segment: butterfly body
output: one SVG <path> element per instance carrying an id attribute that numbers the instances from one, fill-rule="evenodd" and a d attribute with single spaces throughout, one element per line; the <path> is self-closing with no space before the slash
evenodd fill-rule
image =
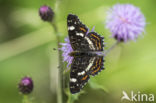
<path id="1" fill-rule="evenodd" d="M 105 39 L 95 32 L 88 32 L 88 28 L 83 24 L 81 22 L 77 16 L 75 15 L 69 14 L 67 18 L 68 33 L 71 46 L 73 50 L 74 51 L 68 54 L 73 57 L 73 60 L 71 66 L 70 76 L 70 80 L 69 87 L 70 85 L 70 90 L 72 94 L 80 92 L 80 91 L 83 87 L 88 81 L 90 77 L 90 75 L 94 76 L 103 69 L 105 68 L 103 67 L 104 57 L 99 55 L 98 54 L 97 52 L 103 52 L 104 43 L 103 39 Z"/>
<path id="2" fill-rule="evenodd" d="M 84 52 L 80 51 L 74 51 L 68 54 L 71 56 L 76 57 L 85 57 L 83 56 L 88 57 L 86 56 L 90 57 L 97 56 L 99 55 L 95 52 L 88 52 L 82 51 Z"/>

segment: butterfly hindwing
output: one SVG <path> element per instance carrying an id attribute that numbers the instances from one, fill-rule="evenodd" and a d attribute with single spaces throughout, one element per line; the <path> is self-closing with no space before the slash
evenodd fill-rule
<path id="1" fill-rule="evenodd" d="M 93 76 L 95 75 L 103 69 L 104 69 L 103 66 L 103 59 L 102 55 L 101 57 L 95 56 L 91 57 L 85 56 L 81 56 L 83 57 L 74 57 L 71 67 L 70 78 L 70 89 L 71 93 L 74 93 L 72 94 L 79 92 L 88 81 L 90 77 L 89 76 L 89 75 L 93 75 Z"/>
<path id="2" fill-rule="evenodd" d="M 102 56 L 97 56 L 96 59 L 95 59 L 93 64 L 91 68 L 90 69 L 90 73 L 93 77 L 94 76 L 100 72 L 100 71 L 104 69 L 104 63 L 103 65 L 104 61 L 104 57 Z"/>
<path id="3" fill-rule="evenodd" d="M 90 63 L 90 59 L 92 58 L 89 57 L 74 57 L 74 58 L 71 65 L 70 78 L 70 85 L 69 83 L 70 87 L 70 90 L 72 94 L 79 92 L 82 87 L 83 89 L 83 86 L 87 83 L 89 79 L 89 74 L 87 70 L 86 72 L 86 69 Z"/>

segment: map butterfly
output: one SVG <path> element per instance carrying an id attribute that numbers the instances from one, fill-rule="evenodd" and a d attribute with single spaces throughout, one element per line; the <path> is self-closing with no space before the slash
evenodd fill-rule
<path id="1" fill-rule="evenodd" d="M 90 77 L 90 75 L 94 76 L 103 69 L 104 69 L 104 57 L 97 54 L 97 52 L 103 52 L 104 43 L 103 39 L 105 39 L 95 32 L 88 32 L 88 28 L 83 24 L 82 23 L 76 15 L 70 14 L 69 14 L 67 18 L 68 33 L 71 46 L 73 50 L 74 51 L 68 54 L 73 57 L 73 60 L 71 66 L 70 76 L 70 80 L 69 87 L 70 85 L 70 90 L 72 94 L 80 92 L 80 91 L 88 81 Z"/>

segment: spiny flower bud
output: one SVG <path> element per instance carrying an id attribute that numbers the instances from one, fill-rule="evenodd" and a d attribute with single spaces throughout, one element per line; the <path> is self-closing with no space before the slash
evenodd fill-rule
<path id="1" fill-rule="evenodd" d="M 54 14 L 53 10 L 48 6 L 44 5 L 45 6 L 41 6 L 39 10 L 39 14 L 42 20 L 45 21 L 51 22 L 53 20 Z"/>
<path id="2" fill-rule="evenodd" d="M 19 91 L 23 94 L 30 94 L 32 92 L 33 88 L 33 82 L 31 78 L 29 77 L 24 77 L 24 79 L 23 77 L 18 85 L 19 89 Z"/>

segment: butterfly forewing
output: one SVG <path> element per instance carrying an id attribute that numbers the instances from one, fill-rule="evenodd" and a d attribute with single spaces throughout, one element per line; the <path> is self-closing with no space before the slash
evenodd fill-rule
<path id="1" fill-rule="evenodd" d="M 81 22 L 77 16 L 75 15 L 69 14 L 67 18 L 68 32 L 71 45 L 73 49 L 73 50 L 78 51 L 103 51 L 103 37 L 102 37 L 96 33 L 95 32 L 91 32 L 87 34 L 88 31 L 87 27 L 83 24 Z"/>
<path id="2" fill-rule="evenodd" d="M 75 15 L 69 14 L 67 18 L 68 34 L 69 35 L 70 43 L 74 51 L 84 51 L 91 50 L 89 46 L 89 44 L 87 40 L 88 39 L 85 39 L 86 34 L 88 30 L 86 26 L 83 24 L 81 22 L 77 16 Z"/>

